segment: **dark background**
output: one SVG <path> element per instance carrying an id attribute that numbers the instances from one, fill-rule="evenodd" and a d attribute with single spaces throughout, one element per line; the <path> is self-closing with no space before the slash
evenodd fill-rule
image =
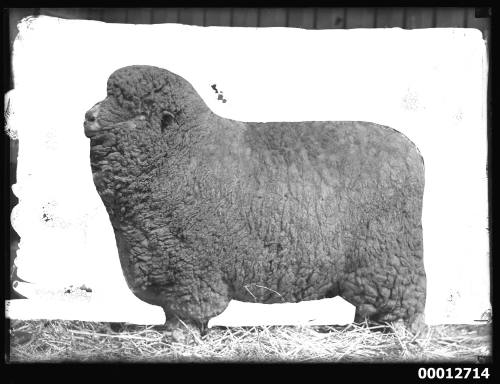
<path id="1" fill-rule="evenodd" d="M 391 7 L 376 8 L 370 7 L 340 7 L 338 8 L 9 8 L 4 18 L 8 20 L 8 40 L 4 51 L 4 78 L 8 78 L 4 86 L 6 91 L 12 88 L 10 61 L 9 57 L 12 52 L 12 45 L 18 32 L 17 25 L 22 18 L 29 16 L 45 15 L 69 19 L 97 20 L 112 23 L 146 24 L 173 23 L 202 26 L 269 27 L 290 27 L 312 29 L 336 29 L 397 27 L 406 29 L 455 27 L 460 28 L 476 28 L 482 31 L 484 38 L 489 42 L 491 8 L 429 7 L 425 8 Z M 17 233 L 10 226 L 10 213 L 18 201 L 11 191 L 10 186 L 16 182 L 17 157 L 19 141 L 7 139 L 2 147 L 3 160 L 9 159 L 9 163 L 3 161 L 4 169 L 10 177 L 9 187 L 10 203 L 6 217 L 5 228 L 10 228 L 10 258 L 4 257 L 6 270 L 10 270 L 10 279 L 5 279 L 6 299 L 21 298 L 12 289 L 11 282 L 18 279 L 13 263 L 19 240 Z M 10 262 L 10 269 L 6 264 Z"/>
<path id="2" fill-rule="evenodd" d="M 425 8 L 395 7 L 372 8 L 368 7 L 338 8 L 314 8 L 309 8 L 21 8 L 9 10 L 11 39 L 15 36 L 17 20 L 28 15 L 46 15 L 70 19 L 85 19 L 116 23 L 154 24 L 159 23 L 178 23 L 202 26 L 272 27 L 294 27 L 311 29 L 350 28 L 372 28 L 397 27 L 409 29 L 420 28 L 447 27 L 477 28 L 486 33 L 489 29 L 488 8 L 473 8 L 443 7 Z"/>

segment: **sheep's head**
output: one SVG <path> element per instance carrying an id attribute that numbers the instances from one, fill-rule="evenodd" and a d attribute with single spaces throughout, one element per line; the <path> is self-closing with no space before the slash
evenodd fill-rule
<path id="1" fill-rule="evenodd" d="M 119 69 L 110 76 L 107 86 L 107 97 L 86 113 L 84 126 L 86 136 L 90 138 L 105 131 L 117 134 L 126 134 L 126 132 L 118 132 L 119 127 L 123 130 L 134 125 L 137 120 L 147 122 L 142 128 L 148 130 L 147 134 L 160 138 L 168 131 L 175 131 L 176 126 L 186 121 L 195 108 L 206 107 L 193 88 L 186 80 L 166 70 L 149 66 L 132 66 Z M 129 121 L 133 124 L 123 125 Z"/>
<path id="2" fill-rule="evenodd" d="M 96 186 L 102 198 L 109 191 L 114 193 L 125 183 L 131 183 L 133 179 L 149 173 L 158 167 L 158 162 L 169 156 L 174 156 L 179 146 L 186 142 L 186 137 L 196 124 L 197 117 L 209 110 L 191 85 L 181 77 L 163 69 L 147 66 L 132 66 L 119 69 L 110 76 L 107 86 L 107 97 L 88 111 L 85 116 L 84 128 L 86 136 L 90 138 L 90 154 L 92 169 Z"/>

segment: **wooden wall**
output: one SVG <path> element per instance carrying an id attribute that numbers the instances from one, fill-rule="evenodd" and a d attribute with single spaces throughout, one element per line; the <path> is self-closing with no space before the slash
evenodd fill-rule
<path id="1" fill-rule="evenodd" d="M 440 7 L 429 8 L 389 7 L 380 8 L 360 7 L 351 8 L 24 8 L 10 9 L 11 23 L 11 31 L 15 36 L 17 20 L 28 15 L 46 15 L 70 19 L 88 19 L 116 23 L 152 24 L 159 23 L 178 23 L 203 26 L 292 27 L 315 29 L 342 28 L 369 28 L 398 27 L 407 29 L 437 27 L 454 27 L 477 28 L 485 32 L 489 30 L 489 17 L 476 18 L 476 8 Z"/>

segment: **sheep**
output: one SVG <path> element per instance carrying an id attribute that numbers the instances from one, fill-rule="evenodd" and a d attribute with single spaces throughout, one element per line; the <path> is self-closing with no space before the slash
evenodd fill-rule
<path id="1" fill-rule="evenodd" d="M 168 323 L 179 319 L 203 329 L 210 318 L 222 312 L 231 300 L 266 303 L 295 302 L 340 296 L 356 306 L 356 321 L 367 318 L 377 322 L 404 320 L 410 329 L 417 330 L 423 327 L 426 290 L 421 219 L 424 184 L 424 162 L 416 146 L 400 132 L 385 126 L 363 121 L 241 122 L 220 117 L 211 111 L 188 81 L 167 70 L 150 66 L 129 66 L 117 70 L 108 78 L 107 97 L 85 114 L 85 135 L 90 138 L 90 160 L 95 186 L 107 210 L 114 232 L 122 269 L 129 288 L 141 300 L 163 308 Z"/>

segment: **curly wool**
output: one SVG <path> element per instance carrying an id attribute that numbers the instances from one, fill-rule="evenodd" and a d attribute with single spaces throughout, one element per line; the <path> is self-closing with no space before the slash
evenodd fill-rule
<path id="1" fill-rule="evenodd" d="M 86 132 L 91 140 L 91 163 L 96 187 L 108 211 L 115 234 L 121 263 L 128 285 L 137 297 L 149 303 L 162 306 L 168 319 L 176 317 L 202 325 L 224 310 L 231 299 L 269 303 L 283 301 L 296 302 L 340 295 L 357 307 L 357 317 L 381 321 L 403 319 L 411 325 L 422 325 L 426 291 L 426 278 L 424 269 L 421 219 L 424 178 L 423 161 L 415 145 L 400 133 L 390 128 L 367 122 L 291 122 L 255 123 L 232 121 L 213 114 L 190 84 L 179 76 L 160 68 L 145 66 L 119 68 L 108 80 L 108 97 L 87 113 Z"/>

